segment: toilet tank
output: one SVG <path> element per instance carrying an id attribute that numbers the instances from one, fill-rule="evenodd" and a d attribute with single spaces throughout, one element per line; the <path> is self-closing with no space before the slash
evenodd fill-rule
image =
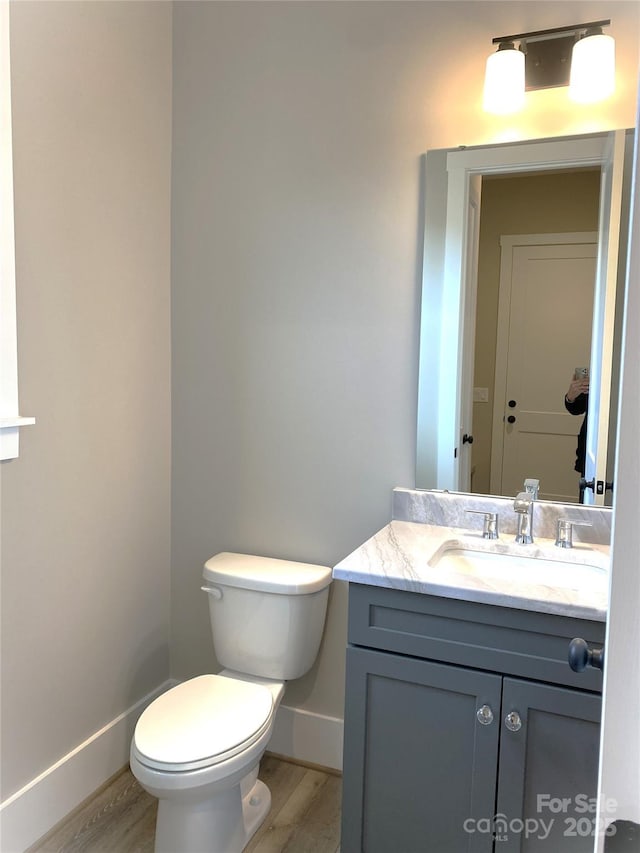
<path id="1" fill-rule="evenodd" d="M 323 631 L 332 569 L 326 567 L 270 558 L 224 552 L 211 558 L 205 563 L 203 575 L 206 584 L 202 587 L 208 594 L 211 624 L 216 657 L 224 667 L 242 673 L 271 679 L 286 680 L 299 678 L 311 668 L 317 655 Z"/>

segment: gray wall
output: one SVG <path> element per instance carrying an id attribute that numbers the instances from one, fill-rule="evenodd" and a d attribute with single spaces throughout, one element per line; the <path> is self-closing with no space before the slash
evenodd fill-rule
<path id="1" fill-rule="evenodd" d="M 566 89 L 535 94 L 527 111 L 513 119 L 496 119 L 481 112 L 482 71 L 495 34 L 566 25 L 566 6 L 552 3 L 344 2 L 177 3 L 174 10 L 172 321 L 173 379 L 172 675 L 185 677 L 214 667 L 205 596 L 199 591 L 202 562 L 222 548 L 334 564 L 389 520 L 391 487 L 414 484 L 421 228 L 420 157 L 426 149 L 499 140 L 505 133 L 528 138 L 623 126 L 634 122 L 638 11 L 634 4 L 607 3 L 606 16 L 615 20 L 620 90 L 604 110 L 568 107 Z M 335 586 L 324 647 L 315 672 L 288 687 L 285 703 L 342 716 L 346 591 Z M 572 21 L 603 18 L 603 3 L 573 3 Z"/>
<path id="2" fill-rule="evenodd" d="M 170 390 L 169 271 L 171 8 L 165 3 L 20 3 L 11 7 L 19 361 L 21 407 L 38 421 L 21 432 L 21 458 L 2 464 L 2 751 L 3 797 L 8 796 L 164 681 L 169 675 Z"/>
<path id="3" fill-rule="evenodd" d="M 182 678 L 213 666 L 206 597 L 199 590 L 202 564 L 213 552 L 233 550 L 332 565 L 389 520 L 392 486 L 413 481 L 419 290 L 417 255 L 418 201 L 416 158 L 398 155 L 397 140 L 407 128 L 390 124 L 397 82 L 389 70 L 371 68 L 363 38 L 377 46 L 390 36 L 373 3 L 364 16 L 371 26 L 361 30 L 352 4 L 183 4 L 174 7 L 173 267 L 173 497 L 172 674 Z M 289 687 L 285 701 L 341 717 L 346 590 L 335 584 L 320 671 Z M 403 42 L 411 32 L 406 14 L 400 14 L 397 37 Z M 352 100 L 363 88 L 377 99 Z"/>

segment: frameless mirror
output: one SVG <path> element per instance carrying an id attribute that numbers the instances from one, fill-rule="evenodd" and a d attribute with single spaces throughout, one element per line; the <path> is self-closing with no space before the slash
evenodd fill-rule
<path id="1" fill-rule="evenodd" d="M 474 148 L 431 151 L 426 156 L 424 269 L 422 296 L 416 487 L 512 496 L 522 489 L 525 478 L 539 478 L 541 499 L 567 502 L 578 501 L 580 472 L 575 471 L 577 441 L 584 416 L 575 417 L 565 408 L 565 396 L 577 367 L 590 368 L 584 474 L 594 487 L 584 491 L 584 503 L 610 504 L 614 451 L 621 324 L 625 270 L 633 130 Z"/>

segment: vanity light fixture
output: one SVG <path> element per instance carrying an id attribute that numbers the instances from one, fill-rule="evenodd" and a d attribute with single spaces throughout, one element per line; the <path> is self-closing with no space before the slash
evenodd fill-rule
<path id="1" fill-rule="evenodd" d="M 525 91 L 565 86 L 569 86 L 569 96 L 578 103 L 593 103 L 612 95 L 615 85 L 615 46 L 613 37 L 603 34 L 602 28 L 610 25 L 610 19 L 558 28 L 496 37 L 491 41 L 499 47 L 487 60 L 484 91 L 484 109 L 489 112 L 503 114 L 515 112 L 524 105 Z"/>

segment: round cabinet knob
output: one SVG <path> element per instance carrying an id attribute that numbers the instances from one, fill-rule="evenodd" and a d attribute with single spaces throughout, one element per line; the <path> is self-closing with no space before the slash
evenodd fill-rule
<path id="1" fill-rule="evenodd" d="M 508 406 L 511 408 L 515 408 L 517 404 L 517 403 L 515 400 L 511 399 L 510 401 L 509 399 Z"/>
<path id="2" fill-rule="evenodd" d="M 507 422 L 510 424 L 512 424 L 516 422 L 516 417 L 513 415 L 509 415 L 507 418 Z"/>
<path id="3" fill-rule="evenodd" d="M 477 719 L 479 723 L 486 726 L 492 724 L 494 717 L 491 707 L 489 705 L 485 704 L 477 710 L 476 715 Z"/>
<path id="4" fill-rule="evenodd" d="M 568 661 L 571 669 L 576 672 L 582 672 L 589 666 L 603 670 L 604 660 L 604 649 L 591 649 L 583 638 L 574 638 L 569 645 Z"/>
<path id="5" fill-rule="evenodd" d="M 506 715 L 505 720 L 505 724 L 508 729 L 513 732 L 516 732 L 520 730 L 522 726 L 522 721 L 520 716 L 517 711 L 512 711 Z"/>

